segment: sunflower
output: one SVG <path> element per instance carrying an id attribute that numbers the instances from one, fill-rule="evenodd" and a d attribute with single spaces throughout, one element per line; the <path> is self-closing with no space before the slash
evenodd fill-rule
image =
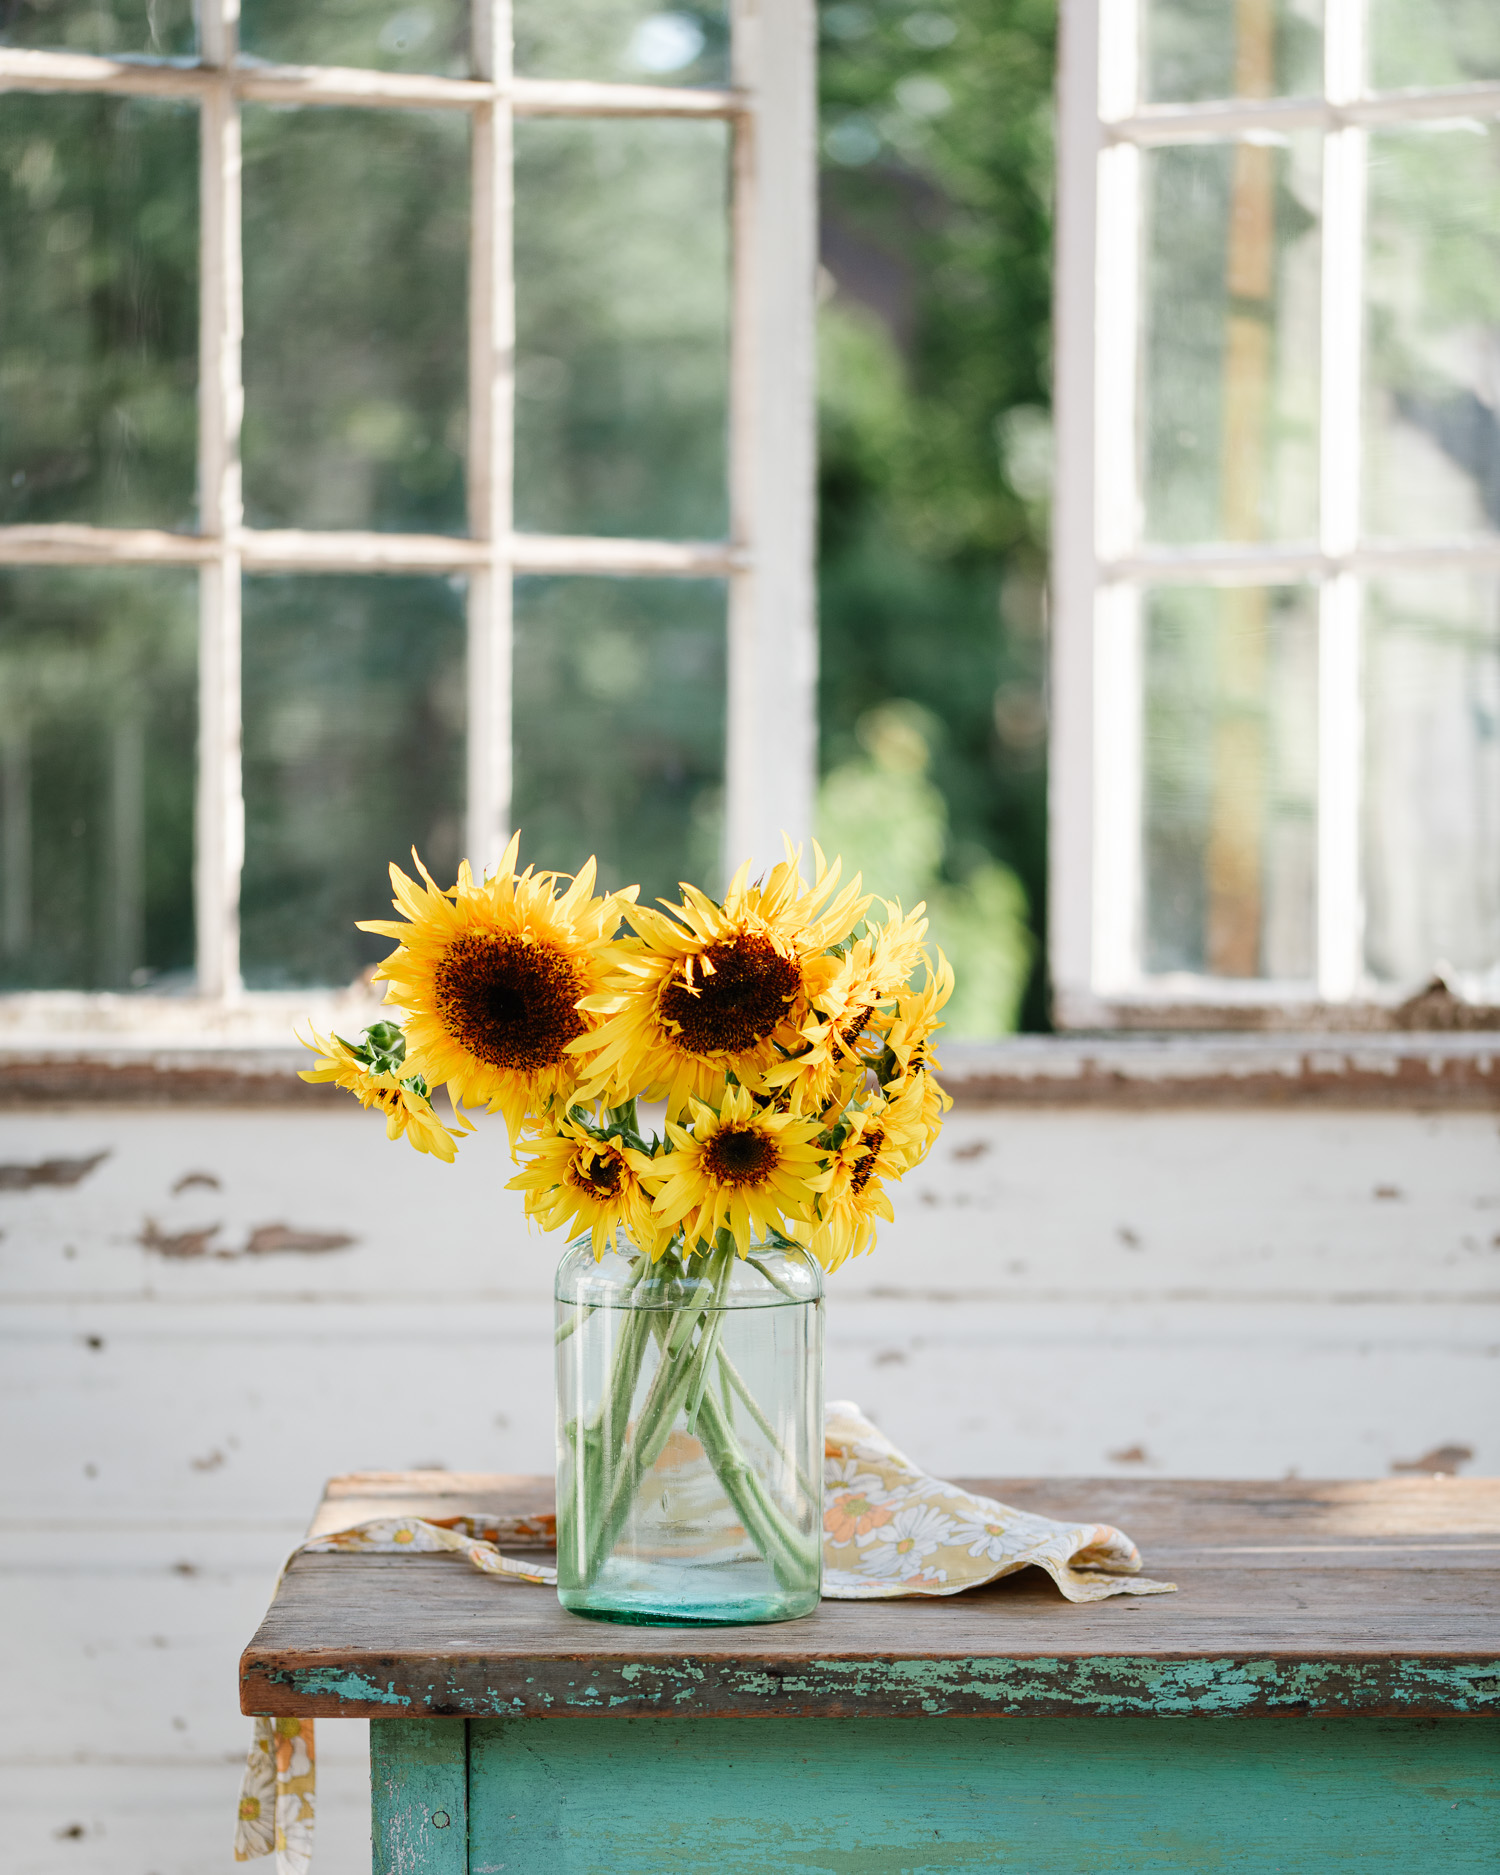
<path id="1" fill-rule="evenodd" d="M 885 1045 L 897 1069 L 896 1075 L 887 1074 L 888 1083 L 900 1082 L 911 1070 L 941 1066 L 931 1052 L 931 1040 L 936 1030 L 943 1025 L 938 1014 L 951 997 L 954 987 L 954 973 L 943 952 L 938 950 L 936 968 L 929 966 L 923 986 L 902 995 L 885 1036 Z"/>
<path id="2" fill-rule="evenodd" d="M 438 1118 L 415 1076 L 401 1077 L 393 1071 L 374 1069 L 361 1060 L 354 1047 L 337 1036 L 322 1037 L 314 1029 L 303 1045 L 317 1051 L 319 1058 L 314 1068 L 298 1072 L 300 1078 L 313 1083 L 334 1083 L 354 1093 L 364 1107 L 378 1107 L 386 1116 L 388 1138 L 392 1140 L 405 1136 L 414 1148 L 451 1163 L 455 1157 L 457 1141 L 471 1128 L 462 1121 L 458 1130 L 447 1128 Z"/>
<path id="3" fill-rule="evenodd" d="M 922 1129 L 920 1076 L 913 1076 L 901 1094 L 847 1115 L 847 1130 L 830 1153 L 828 1173 L 816 1202 L 816 1217 L 791 1225 L 791 1234 L 830 1272 L 873 1246 L 877 1218 L 894 1219 L 893 1209 L 885 1190 L 885 1180 L 898 1180 L 925 1155 L 928 1146 Z"/>
<path id="4" fill-rule="evenodd" d="M 672 1150 L 652 1163 L 651 1180 L 659 1186 L 653 1209 L 664 1229 L 682 1228 L 686 1245 L 711 1243 L 719 1228 L 731 1230 L 740 1256 L 748 1255 L 755 1235 L 764 1240 L 810 1210 L 823 1176 L 824 1156 L 812 1143 L 820 1122 L 758 1107 L 749 1089 L 729 1087 L 717 1112 L 695 1099 L 692 1103 L 692 1131 L 669 1120 L 667 1130 Z"/>
<path id="5" fill-rule="evenodd" d="M 736 875 L 721 906 L 685 883 L 681 902 L 664 913 L 637 907 L 628 914 L 638 940 L 617 947 L 616 968 L 606 992 L 586 999 L 583 1009 L 604 1018 L 597 1030 L 570 1043 L 576 1055 L 592 1057 L 583 1073 L 582 1096 L 666 1098 L 670 1117 L 680 1117 L 694 1098 L 716 1101 L 730 1074 L 747 1087 L 764 1090 L 767 1070 L 805 1046 L 801 1033 L 821 992 L 837 973 L 841 959 L 825 954 L 852 931 L 871 901 L 860 895 L 858 878 L 836 895 L 840 864 L 830 867 L 815 846 L 816 874 L 810 889 L 799 874 L 800 851 L 787 844 L 787 859 L 761 881 L 750 883 L 748 863 Z"/>
<path id="6" fill-rule="evenodd" d="M 803 1030 L 804 1052 L 777 1065 L 765 1076 L 769 1086 L 797 1086 L 796 1106 L 808 1112 L 846 1105 L 861 1085 L 866 1068 L 879 1058 L 884 1044 L 884 1032 L 894 1017 L 888 1006 L 926 953 L 921 941 L 927 927 L 924 904 L 918 904 L 910 914 L 903 914 L 900 906 L 886 901 L 886 921 L 873 924 L 852 945 L 818 995 L 817 1004 Z"/>
<path id="7" fill-rule="evenodd" d="M 529 1111 L 540 1112 L 573 1093 L 579 1064 L 570 1048 L 594 1023 L 578 1006 L 603 988 L 612 937 L 634 890 L 594 898 L 595 863 L 591 858 L 559 895 L 557 873 L 515 872 L 519 834 L 510 841 L 498 872 L 477 885 L 466 862 L 460 865 L 455 888 L 444 892 L 417 860 L 425 887 L 391 866 L 395 906 L 407 922 L 370 921 L 359 927 L 396 940 L 398 946 L 373 973 L 388 982 L 387 1001 L 403 1008 L 409 1065 L 431 1084 L 446 1084 L 456 1104 L 483 1104 L 502 1113 L 514 1142 Z"/>
<path id="8" fill-rule="evenodd" d="M 620 1137 L 604 1134 L 575 1112 L 556 1124 L 546 1124 L 520 1141 L 517 1148 L 527 1162 L 526 1169 L 510 1180 L 507 1189 L 524 1191 L 526 1212 L 548 1230 L 566 1226 L 571 1233 L 590 1230 L 596 1262 L 612 1242 L 616 1231 L 623 1229 L 638 1248 L 657 1261 L 670 1236 L 653 1214 L 652 1197 L 643 1180 L 652 1163 L 650 1155 L 626 1144 Z"/>

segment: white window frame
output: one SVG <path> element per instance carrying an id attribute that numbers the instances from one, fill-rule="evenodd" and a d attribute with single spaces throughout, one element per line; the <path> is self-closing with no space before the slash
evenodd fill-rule
<path id="1" fill-rule="evenodd" d="M 1379 571 L 1500 567 L 1500 539 L 1394 544 L 1362 536 L 1359 521 L 1366 136 L 1372 126 L 1500 114 L 1500 83 L 1376 93 L 1365 86 L 1365 0 L 1325 0 L 1324 84 L 1320 96 L 1161 105 L 1139 103 L 1138 63 L 1143 0 L 1063 0 L 1059 85 L 1059 144 L 1055 314 L 1057 481 L 1053 516 L 1050 951 L 1056 1018 L 1061 1027 L 1288 1025 L 1314 1020 L 1378 1020 L 1384 994 L 1364 974 L 1360 850 L 1361 576 Z M 1173 548 L 1141 544 L 1136 439 L 1139 320 L 1140 151 L 1148 147 L 1294 128 L 1323 132 L 1320 519 L 1316 543 Z M 1319 591 L 1318 824 L 1315 982 L 1297 984 L 1179 975 L 1152 978 L 1142 969 L 1142 671 L 1140 593 L 1148 582 L 1211 583 L 1311 582 Z"/>
<path id="2" fill-rule="evenodd" d="M 725 861 L 777 859 L 783 830 L 802 840 L 812 832 L 816 750 L 816 638 L 814 596 L 816 121 L 814 0 L 731 0 L 731 86 L 720 89 L 530 79 L 512 72 L 511 0 L 474 0 L 474 79 L 240 62 L 237 42 L 238 0 L 200 0 L 200 58 L 192 63 L 0 49 L 0 90 L 188 98 L 201 108 L 199 534 L 64 525 L 0 526 L 0 566 L 196 566 L 200 569 L 199 746 L 194 872 L 197 1006 L 286 1001 L 246 995 L 239 971 L 239 893 L 244 847 L 240 683 L 241 574 L 265 571 L 460 574 L 468 579 L 467 854 L 477 868 L 496 862 L 508 836 L 511 790 L 511 593 L 514 574 L 724 577 L 729 585 Z M 239 111 L 243 101 L 465 111 L 473 120 L 467 537 L 246 528 L 238 456 L 243 401 Z M 518 534 L 513 527 L 514 282 L 512 228 L 514 119 L 534 117 L 715 119 L 732 126 L 729 460 L 730 539 L 712 543 Z M 27 1026 L 46 1026 L 49 1007 L 76 1032 L 80 997 L 30 994 L 0 1000 L 25 1007 Z M 148 1028 L 165 1014 L 158 998 L 106 998 L 110 1022 Z"/>

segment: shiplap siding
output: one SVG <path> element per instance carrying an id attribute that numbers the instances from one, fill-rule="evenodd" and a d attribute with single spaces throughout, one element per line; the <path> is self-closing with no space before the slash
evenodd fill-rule
<path id="1" fill-rule="evenodd" d="M 498 1122 L 467 1144 L 451 1170 L 386 1144 L 381 1126 L 357 1111 L 85 1106 L 0 1114 L 0 1165 L 106 1156 L 74 1186 L 0 1184 L 5 1603 L 14 1653 L 0 1724 L 0 1778 L 10 1875 L 228 1875 L 235 1789 L 247 1725 L 237 1712 L 234 1664 L 329 1473 L 368 1466 L 546 1471 L 551 1463 L 549 1280 L 559 1246 L 523 1227 Z M 1500 1115 L 1486 1110 L 1148 1105 L 959 1108 L 933 1160 L 907 1182 L 877 1253 L 829 1283 L 828 1391 L 858 1400 L 922 1462 L 947 1472 L 1376 1477 L 1445 1446 L 1472 1448 L 1471 1472 L 1500 1471 Z M 321 1727 L 324 1805 L 316 1875 L 354 1875 L 368 1867 L 363 1728 L 346 1721 Z M 265 1227 L 354 1241 L 339 1249 L 247 1253 Z M 172 1257 L 148 1246 L 213 1228 L 202 1256 Z"/>

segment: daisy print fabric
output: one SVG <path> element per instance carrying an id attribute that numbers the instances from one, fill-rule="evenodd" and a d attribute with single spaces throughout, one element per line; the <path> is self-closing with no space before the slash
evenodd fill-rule
<path id="1" fill-rule="evenodd" d="M 1046 1571 L 1069 1602 L 1090 1602 L 1121 1594 L 1173 1593 L 1176 1585 L 1140 1576 L 1141 1560 L 1133 1541 L 1111 1525 L 1056 1522 L 971 1493 L 922 1472 L 850 1402 L 829 1402 L 825 1416 L 824 1541 L 823 1598 L 849 1600 L 951 1595 L 1034 1565 Z"/>

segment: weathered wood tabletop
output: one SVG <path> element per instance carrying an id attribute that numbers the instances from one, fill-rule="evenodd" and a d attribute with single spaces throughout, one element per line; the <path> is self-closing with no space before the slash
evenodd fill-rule
<path id="1" fill-rule="evenodd" d="M 1040 1571 L 1028 1570 L 990 1588 L 941 1599 L 825 1604 L 804 1621 L 739 1628 L 628 1627 L 584 1620 L 562 1611 L 551 1590 L 482 1575 L 457 1556 L 324 1554 L 296 1558 L 241 1663 L 242 1707 L 248 1713 L 345 1716 L 639 1714 L 890 1718 L 918 1714 L 1250 1715 L 1279 1712 L 1409 1717 L 1500 1714 L 1500 1480 L 1423 1477 L 1388 1481 L 1271 1483 L 984 1479 L 966 1486 L 1051 1517 L 1118 1523 L 1142 1548 L 1146 1573 L 1178 1582 L 1179 1594 L 1069 1605 Z M 550 1514 L 553 1484 L 541 1477 L 430 1473 L 358 1473 L 331 1481 L 312 1528 L 319 1534 L 379 1517 Z"/>

